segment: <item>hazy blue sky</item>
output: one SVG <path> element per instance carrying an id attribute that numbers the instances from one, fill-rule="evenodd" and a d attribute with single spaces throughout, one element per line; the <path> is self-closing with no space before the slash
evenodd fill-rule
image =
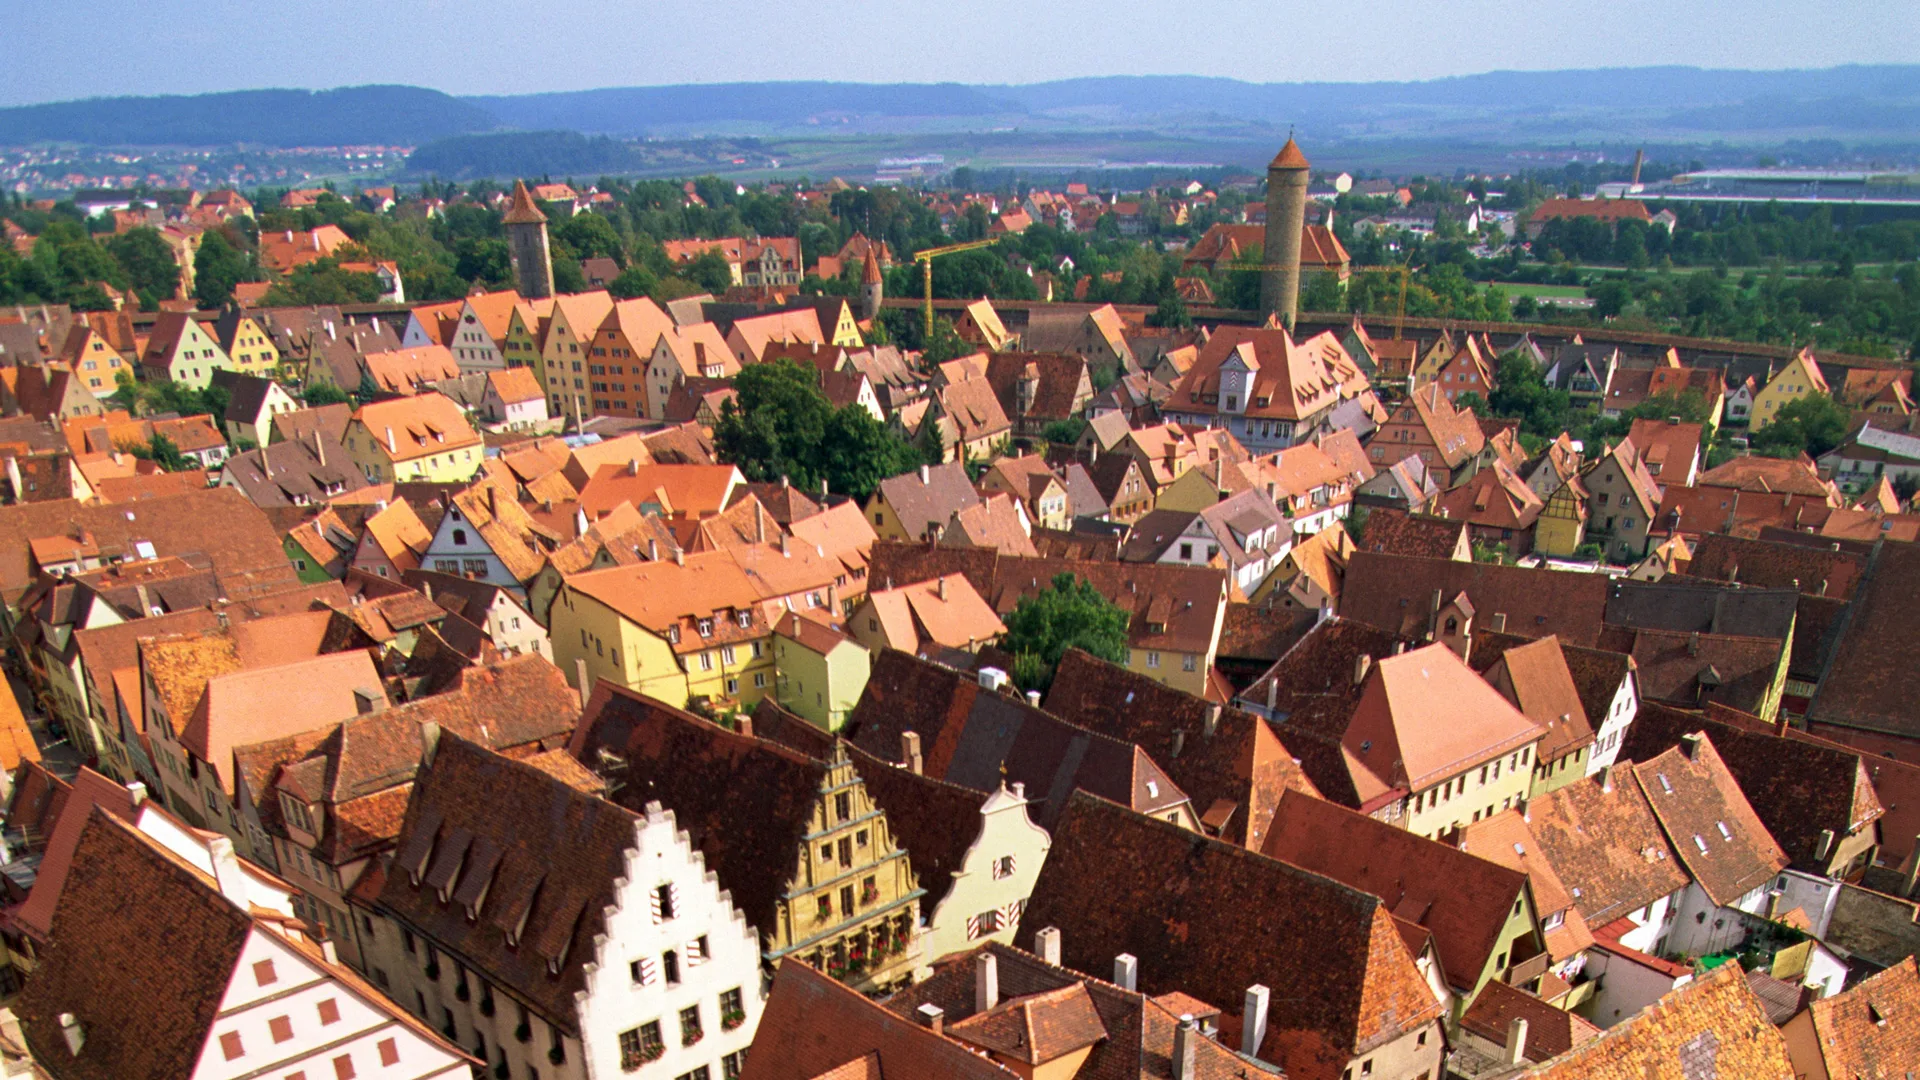
<path id="1" fill-rule="evenodd" d="M 720 3 L 594 0 L 546 4 L 498 0 L 12 0 L 3 5 L 7 61 L 0 65 L 0 105 L 119 94 L 182 93 L 272 86 L 323 87 L 380 82 L 429 86 L 455 93 L 506 93 L 668 83 L 818 78 L 857 81 L 1028 82 L 1083 75 L 1166 73 L 1220 75 L 1256 81 L 1358 81 L 1420 79 L 1493 70 L 1681 64 L 1726 68 L 1775 68 L 1920 61 L 1920 9 L 1913 0 L 1691 0 L 1582 0 L 1372 0 L 1366 3 L 1305 3 L 1298 0 L 848 0 L 736 0 Z"/>

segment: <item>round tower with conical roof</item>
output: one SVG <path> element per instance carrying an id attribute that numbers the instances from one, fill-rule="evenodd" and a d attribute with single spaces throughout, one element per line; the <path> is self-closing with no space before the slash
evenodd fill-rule
<path id="1" fill-rule="evenodd" d="M 870 245 L 865 255 L 862 273 L 862 319 L 869 320 L 876 318 L 881 310 L 884 294 L 883 277 L 873 249 Z"/>
<path id="2" fill-rule="evenodd" d="M 547 226 L 548 217 L 537 207 L 524 181 L 516 181 L 511 204 L 502 219 L 509 246 L 510 264 L 516 288 L 524 299 L 553 297 L 555 291 Z"/>
<path id="3" fill-rule="evenodd" d="M 1267 174 L 1266 216 L 1261 287 L 1261 311 L 1276 317 L 1290 332 L 1295 324 L 1300 276 L 1300 262 L 1309 176 L 1309 163 L 1291 136 L 1269 166 Z"/>

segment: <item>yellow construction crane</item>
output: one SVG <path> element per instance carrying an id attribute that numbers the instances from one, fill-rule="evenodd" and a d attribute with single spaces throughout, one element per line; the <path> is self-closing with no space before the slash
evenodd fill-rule
<path id="1" fill-rule="evenodd" d="M 1393 340 L 1402 339 L 1408 289 L 1411 274 L 1424 268 L 1405 264 L 1388 264 L 1390 265 L 1354 267 L 1354 271 L 1394 274 L 1399 277 L 1399 286 L 1398 305 L 1395 318 Z"/>
<path id="2" fill-rule="evenodd" d="M 913 260 L 921 264 L 923 270 L 924 320 L 924 342 L 930 342 L 934 332 L 934 315 L 931 276 L 932 260 L 937 257 L 988 247 L 996 241 L 990 240 L 981 240 L 925 249 L 914 253 Z"/>

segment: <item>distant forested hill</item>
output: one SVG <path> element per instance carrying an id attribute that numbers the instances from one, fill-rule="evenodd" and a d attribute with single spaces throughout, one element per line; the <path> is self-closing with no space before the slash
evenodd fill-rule
<path id="1" fill-rule="evenodd" d="M 452 136 L 422 145 L 408 157 L 408 171 L 415 175 L 459 180 L 493 176 L 519 177 L 624 174 L 643 171 L 649 163 L 640 145 L 603 136 L 588 136 L 566 130 Z"/>
<path id="2" fill-rule="evenodd" d="M 242 142 L 283 147 L 341 145 L 414 145 L 444 136 L 488 130 L 499 125 L 485 108 L 434 90 L 403 86 L 364 86 L 323 91 L 261 90 L 188 96 L 105 98 L 0 109 L 0 146 L 60 141 L 94 145 L 215 146 Z"/>

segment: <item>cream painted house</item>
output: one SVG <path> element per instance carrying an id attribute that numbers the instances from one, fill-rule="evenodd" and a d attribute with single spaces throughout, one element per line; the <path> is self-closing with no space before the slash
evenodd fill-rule
<path id="1" fill-rule="evenodd" d="M 1052 842 L 1047 832 L 1033 822 L 1023 784 L 1002 785 L 979 806 L 980 826 L 946 895 L 935 904 L 927 917 L 923 953 L 928 962 L 957 951 L 974 947 L 985 938 L 1011 945 L 1021 912 L 1031 893 Z"/>

